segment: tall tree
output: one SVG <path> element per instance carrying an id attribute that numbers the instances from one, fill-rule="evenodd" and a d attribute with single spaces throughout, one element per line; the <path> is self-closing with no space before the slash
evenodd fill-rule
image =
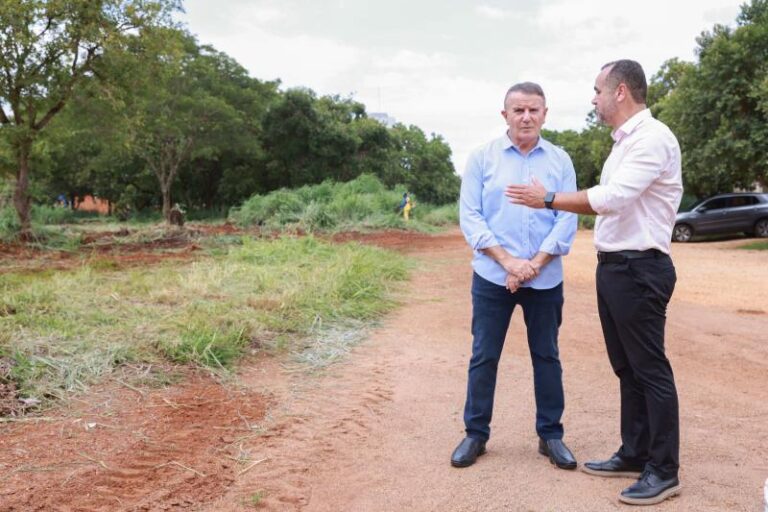
<path id="1" fill-rule="evenodd" d="M 169 223 L 172 201 L 172 189 L 183 165 L 196 156 L 210 156 L 218 152 L 232 135 L 244 129 L 243 117 L 240 111 L 211 89 L 217 78 L 212 76 L 215 51 L 209 47 L 199 47 L 191 35 L 169 28 L 151 29 L 145 40 L 147 44 L 139 48 L 135 55 L 134 74 L 129 92 L 127 126 L 132 132 L 132 145 L 134 153 L 142 159 L 157 179 L 162 200 L 162 214 Z"/>
<path id="2" fill-rule="evenodd" d="M 680 140 L 683 157 L 683 175 L 687 189 L 699 196 L 730 191 L 735 187 L 750 188 L 756 182 L 766 185 L 768 181 L 768 65 L 768 0 L 754 0 L 742 6 L 735 28 L 719 25 L 697 38 L 699 63 L 683 74 L 677 87 L 664 99 L 659 102 L 661 119 L 668 123 Z"/>
<path id="3" fill-rule="evenodd" d="M 4 0 L 0 4 L 0 120 L 3 126 L 2 134 L 8 137 L 17 168 L 13 203 L 20 219 L 22 239 L 31 237 L 29 184 L 30 180 L 30 160 L 34 144 L 40 133 L 66 105 L 84 78 L 93 75 L 99 60 L 106 52 L 121 49 L 126 38 L 133 37 L 145 27 L 158 23 L 170 23 L 170 13 L 181 6 L 178 0 Z"/>
<path id="4" fill-rule="evenodd" d="M 546 130 L 542 132 L 543 137 L 561 147 L 568 153 L 572 160 L 576 172 L 578 188 L 582 189 L 592 187 L 598 183 L 604 162 L 610 152 L 612 145 L 612 141 L 609 134 L 610 129 L 597 123 L 592 114 L 587 119 L 588 126 L 579 132 L 568 130 L 557 132 Z"/>
<path id="5" fill-rule="evenodd" d="M 414 125 L 406 126 L 402 124 L 396 124 L 391 131 L 397 148 L 395 153 L 399 167 L 399 183 L 403 184 L 419 199 L 437 204 L 444 204 L 458 199 L 460 184 L 460 179 L 456 173 L 451 160 L 451 149 L 440 136 L 433 133 L 429 139 L 421 129 Z"/>

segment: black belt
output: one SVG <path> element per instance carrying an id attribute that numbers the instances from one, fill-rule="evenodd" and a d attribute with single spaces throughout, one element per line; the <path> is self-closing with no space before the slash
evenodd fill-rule
<path id="1" fill-rule="evenodd" d="M 611 252 L 597 252 L 597 258 L 600 263 L 622 263 L 629 259 L 657 258 L 664 255 L 664 253 L 656 249 L 651 249 L 642 251 L 630 250 Z"/>

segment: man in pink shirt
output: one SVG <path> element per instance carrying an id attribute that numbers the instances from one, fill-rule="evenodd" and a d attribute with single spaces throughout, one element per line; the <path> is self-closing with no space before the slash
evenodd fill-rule
<path id="1" fill-rule="evenodd" d="M 664 335 L 667 305 L 674 289 L 676 274 L 670 255 L 671 235 L 682 192 L 680 148 L 675 137 L 667 126 L 653 118 L 646 106 L 647 82 L 641 66 L 632 60 L 619 60 L 605 65 L 596 79 L 593 103 L 599 119 L 613 128 L 614 146 L 602 170 L 600 184 L 588 190 L 566 193 L 546 191 L 540 183 L 507 186 L 506 194 L 514 203 L 584 214 L 598 215 L 593 236 L 599 257 L 596 278 L 599 316 L 611 365 L 620 382 L 621 400 L 621 447 L 609 460 L 586 462 L 583 471 L 595 475 L 613 477 L 638 477 L 637 481 L 619 494 L 620 501 L 637 505 L 655 504 L 679 493 L 679 418 L 677 393 L 671 366 L 665 354 Z"/>

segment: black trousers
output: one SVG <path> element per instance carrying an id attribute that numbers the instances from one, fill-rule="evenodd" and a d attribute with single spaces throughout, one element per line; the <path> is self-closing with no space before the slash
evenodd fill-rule
<path id="1" fill-rule="evenodd" d="M 673 292 L 676 279 L 674 266 L 669 256 L 660 253 L 654 258 L 629 259 L 619 263 L 598 263 L 596 278 L 599 316 L 611 365 L 620 382 L 621 404 L 621 433 L 622 445 L 617 453 L 629 462 L 645 463 L 648 470 L 663 478 L 676 477 L 679 469 L 679 418 L 677 393 L 671 366 L 665 354 L 664 337 L 667 305 Z"/>

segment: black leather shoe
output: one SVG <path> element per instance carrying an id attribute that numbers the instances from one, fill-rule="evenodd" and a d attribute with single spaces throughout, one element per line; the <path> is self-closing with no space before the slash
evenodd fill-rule
<path id="1" fill-rule="evenodd" d="M 550 462 L 559 468 L 571 470 L 577 468 L 577 462 L 570 450 L 568 448 L 561 439 L 555 439 L 545 440 L 540 438 L 538 451 L 541 454 L 549 457 Z"/>
<path id="2" fill-rule="evenodd" d="M 639 478 L 644 469 L 645 464 L 631 464 L 626 461 L 617 454 L 614 454 L 610 459 L 602 461 L 590 461 L 583 464 L 582 470 L 589 474 L 606 477 L 626 477 Z"/>
<path id="3" fill-rule="evenodd" d="M 680 493 L 681 486 L 677 477 L 666 479 L 662 479 L 650 471 L 645 471 L 637 482 L 633 484 L 620 493 L 619 500 L 625 503 L 635 505 L 652 505 L 657 504 Z"/>
<path id="4" fill-rule="evenodd" d="M 467 467 L 475 463 L 478 457 L 486 452 L 485 447 L 485 441 L 468 437 L 463 439 L 454 451 L 451 457 L 451 465 L 455 467 Z"/>

